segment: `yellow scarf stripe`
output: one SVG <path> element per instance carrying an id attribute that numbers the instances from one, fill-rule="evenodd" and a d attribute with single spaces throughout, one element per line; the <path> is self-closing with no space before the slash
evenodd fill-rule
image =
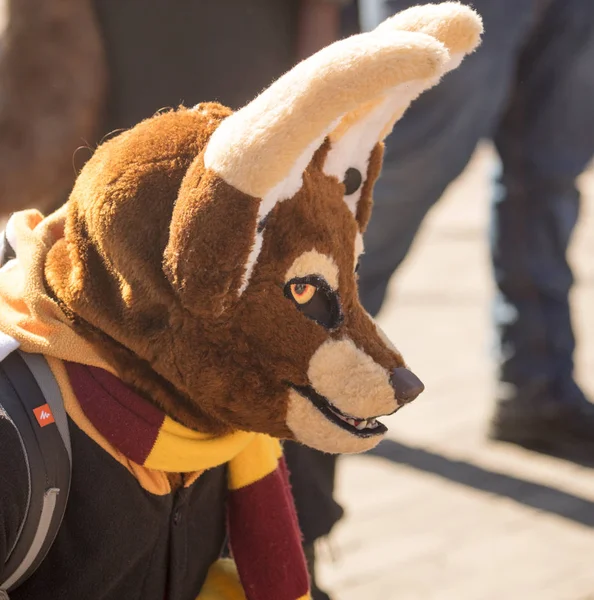
<path id="1" fill-rule="evenodd" d="M 144 463 L 145 467 L 160 471 L 187 473 L 216 467 L 230 461 L 237 455 L 243 453 L 257 434 L 245 432 L 236 432 L 227 436 L 215 437 L 193 431 L 166 417 L 153 447 Z"/>
<path id="2" fill-rule="evenodd" d="M 236 490 L 247 486 L 263 478 L 277 469 L 279 459 L 282 455 L 282 449 L 279 441 L 267 435 L 261 434 L 257 434 L 245 451 L 239 454 L 231 460 L 229 467 L 229 489 Z"/>

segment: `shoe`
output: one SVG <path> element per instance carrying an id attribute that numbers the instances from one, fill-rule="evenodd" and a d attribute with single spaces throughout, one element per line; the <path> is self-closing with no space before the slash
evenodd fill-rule
<path id="1" fill-rule="evenodd" d="M 494 440 L 516 444 L 534 450 L 562 457 L 581 455 L 594 459 L 594 405 L 580 394 L 572 395 L 571 400 L 555 400 L 546 389 L 541 387 L 530 390 L 524 390 L 522 394 L 499 399 L 490 426 L 489 437 Z"/>
<path id="2" fill-rule="evenodd" d="M 318 588 L 315 575 L 315 549 L 313 544 L 304 546 L 304 553 L 306 558 L 308 571 L 310 576 L 311 588 L 311 594 L 312 600 L 331 600 L 327 593 Z"/>

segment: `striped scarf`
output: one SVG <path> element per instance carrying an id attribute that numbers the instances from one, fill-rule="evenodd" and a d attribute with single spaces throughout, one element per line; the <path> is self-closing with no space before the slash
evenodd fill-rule
<path id="1" fill-rule="evenodd" d="M 199 433 L 180 425 L 125 385 L 121 380 L 105 370 L 67 361 L 65 365 L 70 384 L 82 411 L 105 440 L 130 460 L 148 469 L 173 473 L 192 474 L 192 479 L 202 471 L 224 464 L 228 464 L 228 522 L 230 545 L 245 595 L 248 600 L 305 600 L 309 598 L 307 573 L 300 543 L 300 534 L 279 441 L 263 434 L 237 432 L 227 436 L 215 437 Z"/>

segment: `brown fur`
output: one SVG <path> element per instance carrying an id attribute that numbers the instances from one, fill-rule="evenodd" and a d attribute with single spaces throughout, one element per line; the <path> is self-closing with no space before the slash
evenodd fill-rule
<path id="1" fill-rule="evenodd" d="M 90 0 L 7 0 L 8 19 L 0 56 L 0 87 L 3 93 L 0 108 L 0 204 L 3 214 L 33 206 L 46 210 L 64 201 L 76 175 L 73 156 L 77 148 L 92 143 L 100 115 L 106 80 L 106 69 L 101 40 Z M 88 151 L 76 157 L 80 159 L 88 157 Z"/>
<path id="2" fill-rule="evenodd" d="M 48 284 L 77 327 L 117 365 L 123 379 L 142 391 L 182 421 L 190 420 L 209 430 L 221 431 L 226 428 L 206 416 L 194 414 L 191 419 L 185 413 L 189 410 L 197 412 L 193 406 L 186 406 L 183 384 L 174 375 L 177 370 L 172 360 L 172 338 L 184 316 L 172 310 L 176 304 L 175 294 L 163 271 L 162 264 L 176 197 L 186 172 L 203 147 L 214 127 L 228 111 L 219 106 L 204 105 L 213 110 L 207 116 L 197 111 L 181 110 L 160 115 L 103 144 L 83 170 L 75 185 L 69 203 L 65 239 L 50 250 L 46 272 Z"/>
<path id="3" fill-rule="evenodd" d="M 228 111 L 217 105 L 207 105 L 207 113 L 182 109 L 158 116 L 105 143 L 85 167 L 71 195 L 65 240 L 51 249 L 46 270 L 48 284 L 82 333 L 101 349 L 123 378 L 184 424 L 219 434 L 239 427 L 291 438 L 285 423 L 287 381 L 306 386 L 309 359 L 329 334 L 299 313 L 283 294 L 284 275 L 296 257 L 313 248 L 334 257 L 340 268 L 341 299 L 346 318 L 339 335 L 347 333 L 380 364 L 390 369 L 402 364 L 402 359 L 387 349 L 359 305 L 356 290 L 353 247 L 358 226 L 343 200 L 343 185 L 320 171 L 328 144 L 317 152 L 304 177 L 304 185 L 295 197 L 279 204 L 267 220 L 262 251 L 249 287 L 241 297 L 236 296 L 255 225 L 258 201 L 232 188 L 202 166 L 201 153 L 210 133 Z"/>
<path id="4" fill-rule="evenodd" d="M 372 207 L 373 188 L 376 180 L 379 176 L 381 171 L 384 149 L 383 142 L 377 144 L 372 151 L 369 161 L 367 176 L 362 188 L 361 197 L 357 205 L 357 209 L 356 218 L 359 224 L 361 232 L 365 232 L 371 215 Z"/>
<path id="5" fill-rule="evenodd" d="M 361 421 L 396 410 L 399 401 L 391 393 L 391 373 L 404 364 L 402 357 L 384 338 L 359 303 L 355 271 L 355 243 L 369 220 L 373 184 L 380 172 L 383 147 L 379 142 L 372 148 L 355 217 L 345 199 L 345 188 L 338 176 L 325 174 L 325 163 L 333 156 L 350 160 L 331 136 L 314 152 L 311 136 L 293 130 L 294 118 L 306 121 L 311 112 L 293 112 L 294 106 L 310 106 L 303 99 L 332 81 L 334 62 L 314 56 L 309 64 L 298 68 L 293 99 L 278 82 L 237 114 L 215 103 L 158 115 L 103 144 L 83 169 L 70 198 L 64 238 L 50 249 L 44 271 L 48 287 L 81 335 L 97 348 L 121 378 L 186 426 L 217 435 L 237 430 L 260 432 L 283 438 L 296 438 L 325 451 L 361 451 L 374 445 L 381 438 L 337 425 L 327 402 L 306 389 L 317 381 L 332 397 L 332 406 Z M 380 89 L 391 59 L 402 55 L 403 64 L 417 68 L 428 52 L 446 61 L 447 49 L 427 36 L 395 33 L 391 42 L 384 34 L 361 36 L 355 42 L 355 54 L 376 67 L 379 80 L 365 79 L 360 102 L 368 101 L 369 90 Z M 318 323 L 287 297 L 287 276 L 295 265 L 308 264 L 309 276 L 322 278 L 329 265 L 343 319 Z M 335 45 L 329 55 L 336 55 L 341 78 L 355 89 L 362 65 L 349 59 L 353 41 Z M 267 169 L 281 170 L 288 179 L 268 197 Z M 231 185 L 239 169 L 255 186 Z M 273 150 L 290 138 L 290 152 L 281 156 Z M 331 95 L 324 96 L 328 115 L 336 109 Z M 301 90 L 298 73 L 306 73 L 312 80 Z M 263 199 L 250 195 L 247 190 L 266 189 Z M 271 109 L 259 114 L 264 97 Z M 315 69 L 321 59 L 326 67 L 320 75 Z M 284 104 L 274 106 L 277 91 Z M 409 57 L 405 48 L 415 40 Z"/>

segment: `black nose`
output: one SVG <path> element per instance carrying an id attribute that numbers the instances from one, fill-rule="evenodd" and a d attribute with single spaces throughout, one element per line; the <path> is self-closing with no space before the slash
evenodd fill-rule
<path id="1" fill-rule="evenodd" d="M 390 379 L 391 384 L 395 392 L 396 399 L 403 404 L 411 402 L 424 390 L 424 386 L 417 376 L 408 369 L 403 367 L 393 369 Z"/>

